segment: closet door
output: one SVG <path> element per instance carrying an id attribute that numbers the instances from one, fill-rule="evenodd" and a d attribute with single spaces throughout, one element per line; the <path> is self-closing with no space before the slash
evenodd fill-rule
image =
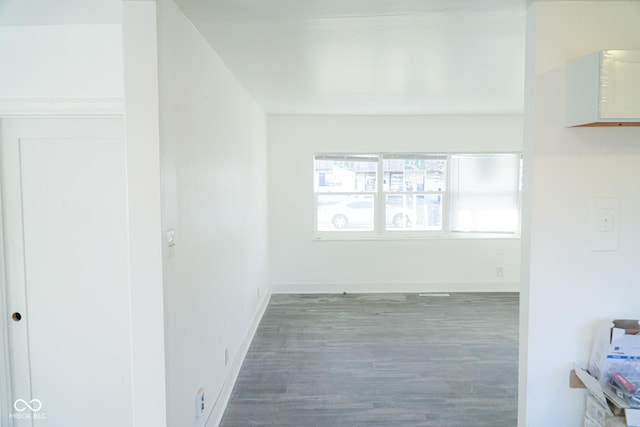
<path id="1" fill-rule="evenodd" d="M 8 119 L 0 121 L 0 158 L 6 311 L 4 315 L 8 339 L 8 362 L 11 379 L 9 414 L 1 414 L 16 426 L 58 426 L 71 427 L 129 425 L 131 421 L 130 314 L 129 306 L 125 151 L 122 120 L 78 119 Z"/>

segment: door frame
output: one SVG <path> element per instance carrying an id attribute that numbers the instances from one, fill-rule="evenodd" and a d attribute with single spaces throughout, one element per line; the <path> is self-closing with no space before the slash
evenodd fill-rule
<path id="1" fill-rule="evenodd" d="M 8 379 L 0 384 L 0 426 L 3 419 L 8 419 L 12 409 L 11 374 L 10 370 L 9 357 L 8 323 L 7 290 L 5 260 L 4 220 L 3 215 L 4 210 L 3 201 L 2 181 L 0 176 L 0 271 L 3 271 L 0 275 L 0 377 Z M 0 117 L 0 128 L 2 125 L 2 117 Z M 12 425 L 11 420 L 8 425 Z"/>
<path id="2" fill-rule="evenodd" d="M 120 98 L 88 99 L 0 99 L 0 128 L 5 119 L 49 119 L 72 118 L 124 118 L 124 100 Z M 0 384 L 0 427 L 10 427 L 14 424 L 10 416 L 13 412 L 12 376 L 9 347 L 9 308 L 7 304 L 8 285 L 6 275 L 6 264 L 5 251 L 6 243 L 4 235 L 5 226 L 4 213 L 4 199 L 2 178 L 0 175 L 0 273 L 0 326 L 0 378 L 8 378 Z M 4 420 L 8 420 L 8 425 L 4 425 Z"/>

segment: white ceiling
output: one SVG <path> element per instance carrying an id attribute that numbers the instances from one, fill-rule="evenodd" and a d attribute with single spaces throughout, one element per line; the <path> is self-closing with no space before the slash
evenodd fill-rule
<path id="1" fill-rule="evenodd" d="M 525 21 L 525 0 L 197 0 L 178 0 L 179 5 L 209 42 L 238 79 L 268 113 L 327 114 L 472 114 L 521 113 L 523 106 Z"/>
<path id="2" fill-rule="evenodd" d="M 557 1 L 553 0 L 175 0 L 218 53 L 238 79 L 268 113 L 345 114 L 472 114 L 521 113 L 523 106 L 525 7 L 537 1 Z M 121 0 L 0 0 L 0 25 L 119 24 Z"/>
<path id="3" fill-rule="evenodd" d="M 526 0 L 177 0 L 179 5 L 218 53 L 238 79 L 268 113 L 334 114 L 465 114 L 520 113 L 523 107 L 524 37 Z M 88 23 L 120 23 L 120 0 L 0 0 L 0 25 L 34 25 Z"/>

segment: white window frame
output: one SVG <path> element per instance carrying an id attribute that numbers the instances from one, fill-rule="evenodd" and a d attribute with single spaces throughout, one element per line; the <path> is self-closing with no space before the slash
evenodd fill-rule
<path id="1" fill-rule="evenodd" d="M 375 152 L 313 153 L 311 164 L 312 168 L 313 228 L 313 240 L 396 240 L 429 239 L 515 239 L 521 238 L 522 198 L 522 152 L 515 151 L 495 152 Z M 518 181 L 517 190 L 517 206 L 518 216 L 516 232 L 501 232 L 451 231 L 451 206 L 449 198 L 451 191 L 451 158 L 455 155 L 479 155 L 483 156 L 498 155 L 511 155 L 520 156 L 519 171 L 516 177 Z M 385 155 L 400 157 L 404 155 L 410 156 L 414 155 L 423 156 L 446 157 L 445 187 L 442 192 L 425 191 L 404 193 L 399 192 L 395 194 L 441 194 L 442 198 L 442 213 L 441 222 L 442 226 L 440 230 L 386 230 L 386 210 L 385 196 L 394 192 L 384 191 L 384 161 Z M 377 157 L 376 192 L 316 192 L 315 161 L 319 156 L 333 157 L 352 156 Z M 355 193 L 362 196 L 372 196 L 374 205 L 374 225 L 373 230 L 353 231 L 335 230 L 318 230 L 318 196 L 323 195 L 351 195 Z"/>

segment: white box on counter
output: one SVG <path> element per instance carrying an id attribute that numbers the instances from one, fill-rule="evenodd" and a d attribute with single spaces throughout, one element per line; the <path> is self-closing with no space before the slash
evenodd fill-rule
<path id="1" fill-rule="evenodd" d="M 640 320 L 626 320 L 620 319 L 605 321 L 598 328 L 596 332 L 587 370 L 594 377 L 598 379 L 601 385 L 606 384 L 615 372 L 626 370 L 630 366 L 634 366 L 640 369 Z"/>

